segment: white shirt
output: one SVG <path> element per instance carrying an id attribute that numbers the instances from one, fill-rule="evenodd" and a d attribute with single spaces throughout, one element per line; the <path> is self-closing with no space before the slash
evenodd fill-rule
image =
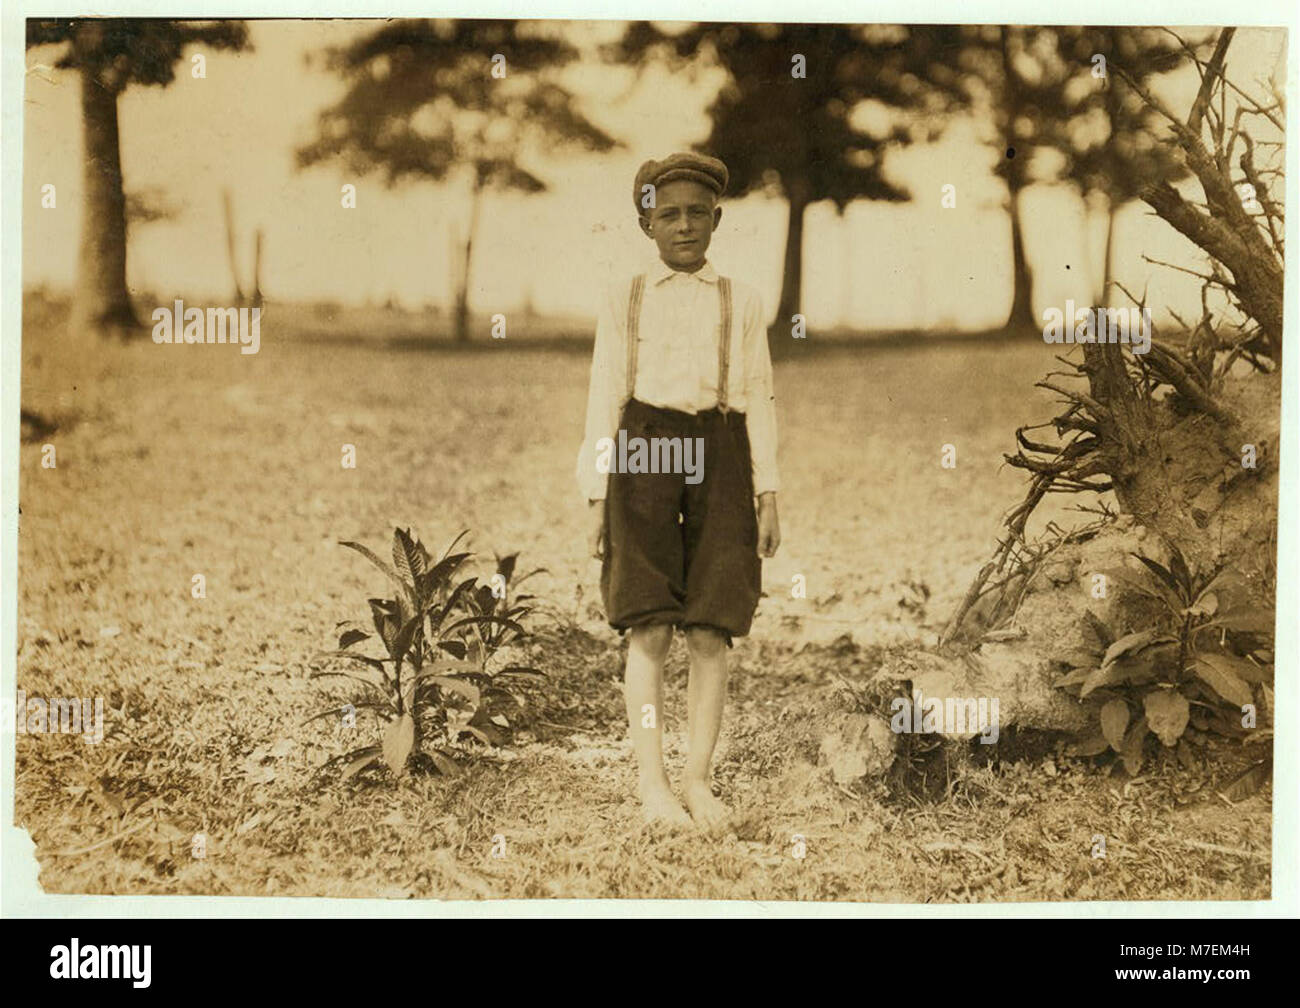
<path id="1" fill-rule="evenodd" d="M 716 269 L 708 261 L 694 273 L 677 271 L 660 261 L 647 271 L 641 306 L 634 397 L 646 404 L 695 414 L 718 406 L 720 299 Z M 775 411 L 771 364 L 761 300 L 754 289 L 732 280 L 733 301 L 727 400 L 728 408 L 746 414 L 755 495 L 778 490 Z M 630 277 L 606 290 L 599 309 L 588 399 L 585 436 L 578 460 L 577 477 L 583 493 L 590 500 L 604 499 L 608 475 L 597 468 L 596 445 L 602 438 L 616 438 L 627 382 L 627 318 L 632 281 Z"/>

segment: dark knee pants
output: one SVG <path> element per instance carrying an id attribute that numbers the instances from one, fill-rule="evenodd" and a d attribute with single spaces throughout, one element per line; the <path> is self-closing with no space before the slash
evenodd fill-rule
<path id="1" fill-rule="evenodd" d="M 694 414 L 650 406 L 632 398 L 623 409 L 619 433 L 632 446 L 639 437 L 652 447 L 654 438 L 702 439 L 702 481 L 692 484 L 684 472 L 621 472 L 617 438 L 612 458 L 605 507 L 608 544 L 602 568 L 601 586 L 608 622 L 618 630 L 653 624 L 713 627 L 731 638 L 748 634 L 761 590 L 761 561 L 757 553 L 757 523 L 754 505 L 750 447 L 744 414 L 714 409 Z"/>

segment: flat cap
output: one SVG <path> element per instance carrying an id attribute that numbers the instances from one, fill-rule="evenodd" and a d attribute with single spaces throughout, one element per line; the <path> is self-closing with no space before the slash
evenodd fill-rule
<path id="1" fill-rule="evenodd" d="M 661 161 L 649 160 L 642 164 L 636 175 L 634 186 L 634 201 L 640 216 L 647 209 L 643 206 L 644 186 L 649 185 L 658 186 L 674 180 L 690 180 L 704 185 L 720 196 L 725 192 L 729 176 L 728 170 L 722 161 L 710 156 L 692 152 L 678 152 L 670 155 Z"/>

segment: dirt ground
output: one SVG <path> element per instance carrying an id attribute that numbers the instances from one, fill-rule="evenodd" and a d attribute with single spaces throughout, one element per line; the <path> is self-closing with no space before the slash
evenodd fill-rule
<path id="1" fill-rule="evenodd" d="M 355 340 L 304 343 L 278 327 L 269 308 L 256 357 L 226 346 L 57 346 L 45 319 L 29 318 L 24 337 L 23 404 L 53 417 L 59 430 L 21 448 L 18 687 L 30 696 L 105 697 L 105 737 L 98 746 L 60 735 L 17 736 L 16 818 L 34 837 L 46 891 L 415 898 L 538 897 L 735 898 L 930 902 L 1086 899 L 1262 899 L 1270 894 L 1271 788 L 1234 808 L 1213 792 L 1243 761 L 1225 742 L 1191 773 L 1160 759 L 1132 781 L 1090 761 L 1067 761 L 1049 743 L 1015 761 L 949 763 L 938 801 L 888 787 L 840 788 L 817 763 L 819 717 L 850 706 L 841 684 L 866 679 L 886 648 L 932 638 L 990 549 L 1000 514 L 1023 494 L 1023 475 L 1001 465 L 1017 424 L 1050 416 L 1050 398 L 1031 386 L 1053 363 L 1044 344 L 985 341 L 917 347 L 806 349 L 777 364 L 782 476 L 782 552 L 764 568 L 765 593 L 751 638 L 738 642 L 715 780 L 736 814 L 732 836 L 660 835 L 639 829 L 618 678 L 622 649 L 599 619 L 595 566 L 584 558 L 583 509 L 572 479 L 589 363 L 581 353 L 513 338 L 461 350 Z M 548 569 L 534 586 L 546 601 L 528 657 L 548 675 L 508 749 L 467 752 L 458 776 L 313 784 L 312 769 L 353 742 L 327 722 L 300 723 L 343 694 L 308 675 L 338 620 L 367 618 L 364 599 L 385 587 L 339 539 L 385 547 L 396 524 L 411 526 L 436 553 L 465 527 L 478 554 L 522 552 L 522 566 Z M 686 656 L 679 641 L 669 662 L 667 728 L 671 766 L 680 768 Z M 42 444 L 56 445 L 57 469 L 41 468 Z M 341 468 L 342 445 L 356 445 L 356 470 Z M 957 447 L 956 469 L 940 467 L 942 445 Z M 207 598 L 191 598 L 193 574 L 205 575 Z M 790 597 L 796 574 L 807 578 L 807 598 Z"/>

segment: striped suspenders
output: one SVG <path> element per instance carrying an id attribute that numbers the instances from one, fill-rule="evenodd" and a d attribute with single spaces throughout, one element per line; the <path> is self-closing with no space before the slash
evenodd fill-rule
<path id="1" fill-rule="evenodd" d="M 730 278 L 719 276 L 718 281 L 720 300 L 721 326 L 719 342 L 718 395 L 718 408 L 725 415 L 729 409 L 727 400 L 729 375 L 730 341 L 732 326 L 732 292 Z M 630 294 L 626 329 L 627 333 L 626 401 L 633 397 L 635 389 L 641 307 L 645 284 L 645 274 L 638 274 L 633 280 Z"/>

